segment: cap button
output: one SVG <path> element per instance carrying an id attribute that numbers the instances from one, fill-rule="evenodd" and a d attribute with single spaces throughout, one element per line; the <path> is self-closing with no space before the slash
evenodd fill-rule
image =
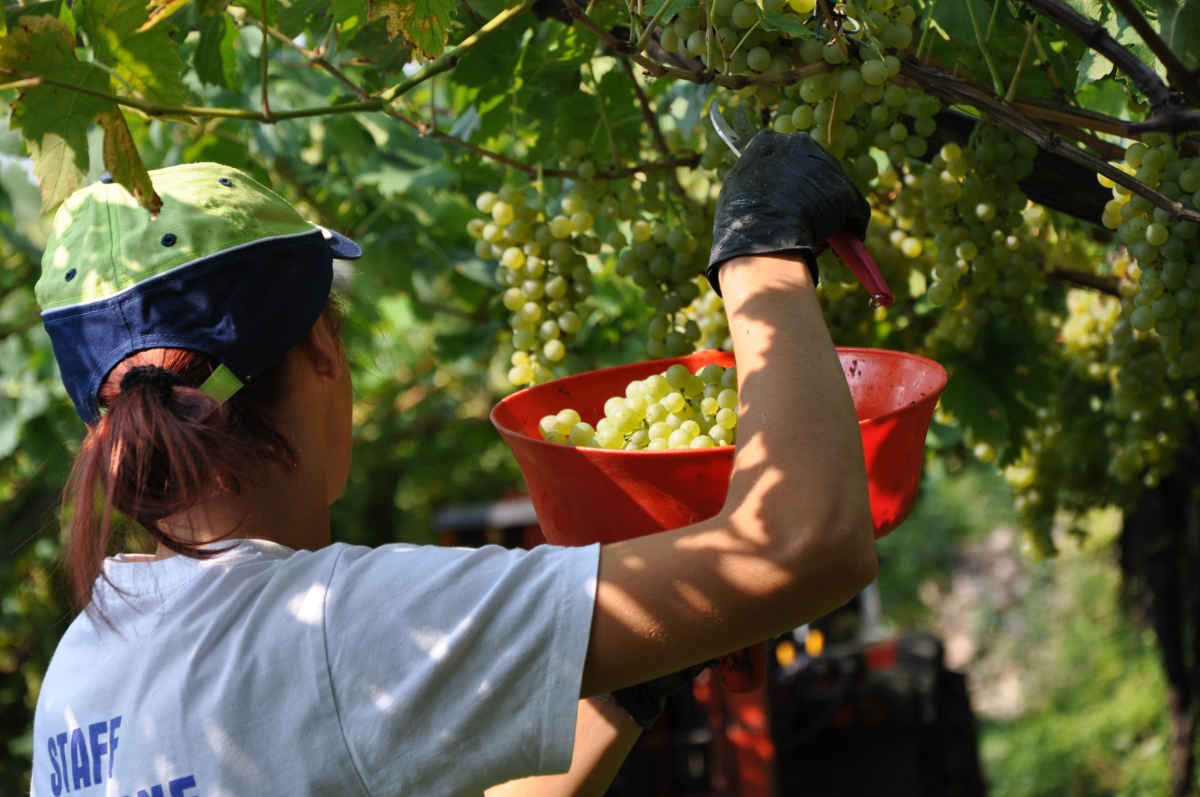
<path id="1" fill-rule="evenodd" d="M 163 236 L 161 240 L 161 244 L 166 247 L 172 246 L 176 243 L 177 239 L 176 235 L 172 233 L 168 233 Z"/>
<path id="2" fill-rule="evenodd" d="M 220 184 L 228 187 L 232 187 L 233 183 L 231 179 L 227 177 L 221 177 L 217 180 Z"/>
<path id="3" fill-rule="evenodd" d="M 114 179 L 112 175 L 109 171 L 103 171 L 99 176 L 99 182 L 106 184 L 110 184 L 114 182 Z"/>

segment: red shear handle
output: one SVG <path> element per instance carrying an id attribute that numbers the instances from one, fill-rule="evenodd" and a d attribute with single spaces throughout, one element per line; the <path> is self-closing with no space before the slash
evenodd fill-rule
<path id="1" fill-rule="evenodd" d="M 758 644 L 719 658 L 718 668 L 722 685 L 728 692 L 748 692 L 759 688 L 765 680 L 766 668 L 766 651 L 765 644 Z"/>
<path id="2" fill-rule="evenodd" d="M 872 306 L 887 306 L 893 304 L 894 298 L 872 257 L 861 240 L 848 233 L 837 233 L 829 237 L 828 241 L 837 254 L 853 272 L 870 294 Z"/>

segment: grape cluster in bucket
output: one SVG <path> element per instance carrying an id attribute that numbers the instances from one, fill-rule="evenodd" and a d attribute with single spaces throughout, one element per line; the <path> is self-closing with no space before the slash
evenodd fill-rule
<path id="1" fill-rule="evenodd" d="M 604 416 L 593 425 L 584 421 L 576 410 L 568 408 L 541 418 L 538 427 L 544 439 L 553 443 L 619 450 L 644 450 L 693 449 L 732 445 L 736 439 L 737 413 L 737 368 L 708 364 L 694 374 L 685 366 L 677 363 L 662 372 L 627 384 L 623 395 L 612 396 L 604 402 Z"/>

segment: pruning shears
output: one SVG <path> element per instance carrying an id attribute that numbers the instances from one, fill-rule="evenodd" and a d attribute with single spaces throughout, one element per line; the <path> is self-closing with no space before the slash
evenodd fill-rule
<path id="1" fill-rule="evenodd" d="M 861 240 L 848 233 L 836 233 L 827 238 L 830 246 L 852 271 L 869 294 L 872 307 L 887 306 L 893 304 L 894 298 L 872 257 Z M 736 156 L 740 157 L 752 133 L 739 134 L 722 115 L 715 101 L 710 104 L 709 118 L 714 130 Z M 738 118 L 740 125 L 745 129 L 747 120 Z"/>

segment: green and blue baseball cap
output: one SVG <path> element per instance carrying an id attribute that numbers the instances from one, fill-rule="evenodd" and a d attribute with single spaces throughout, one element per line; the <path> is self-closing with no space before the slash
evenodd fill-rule
<path id="1" fill-rule="evenodd" d="M 156 216 L 144 209 L 124 187 L 104 179 L 73 194 L 57 211 L 35 291 L 68 394 L 84 422 L 92 425 L 99 417 L 98 391 L 111 369 L 134 352 L 157 347 L 183 348 L 209 354 L 221 364 L 201 388 L 223 401 L 257 376 L 280 363 L 289 349 L 303 339 L 326 307 L 333 279 L 333 260 L 360 258 L 362 250 L 347 237 L 309 222 L 277 194 L 236 169 L 216 163 L 194 163 L 149 171 L 151 180 L 163 204 Z"/>

